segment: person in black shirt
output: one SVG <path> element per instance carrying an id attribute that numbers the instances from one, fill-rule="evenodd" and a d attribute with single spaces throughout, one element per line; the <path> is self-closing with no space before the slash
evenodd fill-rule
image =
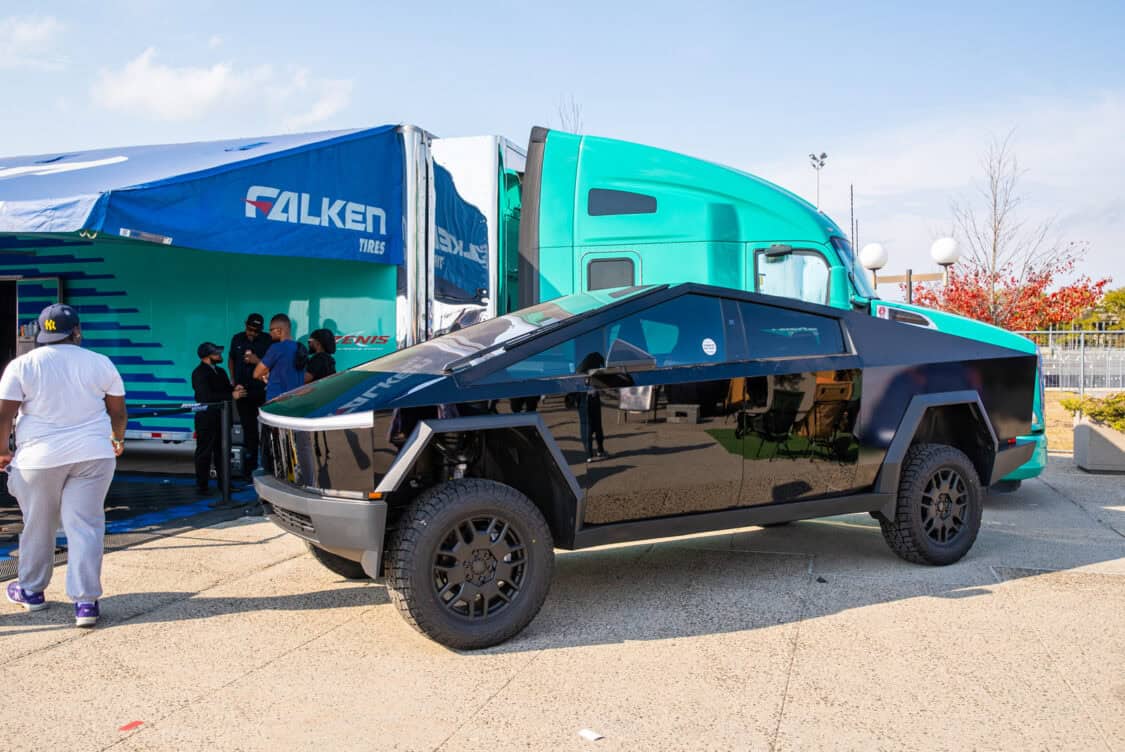
<path id="1" fill-rule="evenodd" d="M 334 374 L 336 370 L 335 360 L 332 356 L 336 349 L 335 336 L 329 329 L 319 329 L 312 332 L 309 336 L 309 349 L 311 353 L 307 363 L 304 379 L 306 384 Z"/>
<path id="2" fill-rule="evenodd" d="M 248 478 L 258 464 L 259 452 L 259 435 L 258 416 L 259 408 L 266 402 L 266 388 L 263 382 L 253 377 L 253 371 L 272 343 L 271 336 L 263 331 L 264 319 L 260 313 L 252 313 L 246 318 L 244 331 L 236 333 L 231 340 L 228 361 L 228 366 L 234 385 L 244 387 L 246 396 L 235 403 L 243 431 L 243 440 L 246 451 L 245 473 Z"/>
<path id="3" fill-rule="evenodd" d="M 220 408 L 216 406 L 195 414 L 196 448 L 194 458 L 197 489 L 202 495 L 208 492 L 210 468 L 214 465 L 220 489 L 222 485 L 222 421 Z M 199 403 L 212 403 L 228 401 L 232 398 L 240 402 L 247 392 L 243 387 L 232 387 L 225 371 L 217 365 L 222 362 L 222 347 L 210 342 L 203 342 L 196 350 L 201 362 L 192 373 L 192 383 L 195 401 Z"/>

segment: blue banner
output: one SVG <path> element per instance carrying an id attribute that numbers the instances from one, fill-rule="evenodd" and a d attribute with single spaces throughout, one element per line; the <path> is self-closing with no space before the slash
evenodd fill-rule
<path id="1" fill-rule="evenodd" d="M 177 145 L 126 148 L 0 160 L 0 232 L 72 232 L 85 230 L 161 244 L 224 252 L 340 259 L 396 264 L 403 262 L 404 160 L 402 143 L 393 125 L 373 129 Z"/>
<path id="2" fill-rule="evenodd" d="M 434 275 L 435 296 L 439 301 L 453 303 L 477 301 L 489 288 L 488 229 L 486 218 L 478 208 L 464 200 L 457 191 L 450 173 L 435 162 L 434 169 L 436 206 L 435 211 L 436 229 Z"/>

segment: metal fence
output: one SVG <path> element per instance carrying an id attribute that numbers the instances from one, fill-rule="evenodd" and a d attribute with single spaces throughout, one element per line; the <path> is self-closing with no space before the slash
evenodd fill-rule
<path id="1" fill-rule="evenodd" d="M 1035 341 L 1042 353 L 1044 382 L 1046 387 L 1075 391 L 1084 394 L 1086 390 L 1125 390 L 1125 331 L 1066 331 L 1023 331 L 1018 333 Z"/>

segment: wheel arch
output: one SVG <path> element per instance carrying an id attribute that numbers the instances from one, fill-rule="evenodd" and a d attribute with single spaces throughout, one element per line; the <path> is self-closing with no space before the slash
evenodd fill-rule
<path id="1" fill-rule="evenodd" d="M 403 446 L 391 468 L 376 490 L 387 495 L 399 491 L 421 463 L 433 462 L 438 452 L 435 440 L 444 434 L 476 433 L 482 436 L 483 451 L 478 463 L 478 471 L 471 476 L 484 478 L 509 485 L 527 496 L 543 514 L 557 546 L 567 548 L 573 544 L 580 487 L 549 430 L 538 413 L 521 413 L 512 415 L 490 415 L 421 421 Z"/>
<path id="2" fill-rule="evenodd" d="M 910 446 L 921 443 L 933 443 L 953 446 L 967 455 L 977 471 L 982 487 L 990 485 L 999 444 L 996 434 L 978 392 L 962 391 L 916 395 L 910 401 L 882 463 L 875 484 L 876 492 L 897 494 L 903 463 Z"/>

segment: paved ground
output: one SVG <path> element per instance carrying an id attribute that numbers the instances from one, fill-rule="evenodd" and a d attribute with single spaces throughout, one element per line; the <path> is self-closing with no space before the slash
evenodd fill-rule
<path id="1" fill-rule="evenodd" d="M 553 588 L 543 612 L 522 636 L 499 648 L 468 655 L 445 650 L 412 632 L 392 609 L 380 584 L 342 581 L 316 564 L 298 542 L 254 517 L 187 532 L 107 554 L 103 624 L 90 633 L 75 630 L 62 596 L 62 567 L 48 593 L 56 605 L 37 615 L 0 608 L 0 747 L 13 750 L 362 749 L 994 749 L 1125 750 L 1125 483 L 1120 476 L 1087 476 L 1057 457 L 1047 475 L 1015 494 L 990 498 L 980 539 L 966 561 L 940 570 L 905 564 L 890 555 L 870 517 L 856 516 L 560 555 Z M 586 742 L 577 733 L 586 727 L 606 736 Z"/>

